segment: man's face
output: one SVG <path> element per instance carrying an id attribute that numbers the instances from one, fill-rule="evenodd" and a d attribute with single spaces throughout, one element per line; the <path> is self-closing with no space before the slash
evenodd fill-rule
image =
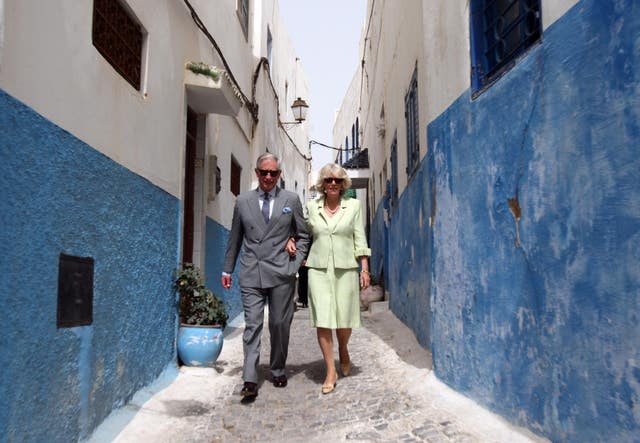
<path id="1" fill-rule="evenodd" d="M 276 185 L 280 175 L 280 171 L 278 167 L 278 163 L 274 159 L 268 158 L 263 160 L 262 161 L 258 169 L 256 169 L 256 175 L 259 181 L 260 188 L 265 192 L 270 192 Z M 268 171 L 266 175 L 264 171 Z"/>

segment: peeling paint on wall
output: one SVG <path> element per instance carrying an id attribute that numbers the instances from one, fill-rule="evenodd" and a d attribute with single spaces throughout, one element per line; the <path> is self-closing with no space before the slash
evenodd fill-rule
<path id="1" fill-rule="evenodd" d="M 640 431 L 640 172 L 640 3 L 630 0 L 607 2 L 583 0 L 546 30 L 541 41 L 515 67 L 472 102 L 468 90 L 427 127 L 428 153 L 389 214 L 389 227 L 383 224 L 384 205 L 379 207 L 371 227 L 372 268 L 388 265 L 387 283 L 392 311 L 413 329 L 423 345 L 432 349 L 435 374 L 449 385 L 514 422 L 557 441 L 636 441 Z M 418 221 L 429 215 L 429 228 Z"/>
<path id="2" fill-rule="evenodd" d="M 640 143 L 640 74 L 640 5 L 633 1 L 603 2 L 583 0 L 545 31 L 541 44 L 473 103 L 465 93 L 427 129 L 432 159 L 421 165 L 434 173 L 438 203 L 433 230 L 432 348 L 436 375 L 448 384 L 513 421 L 558 441 L 636 441 L 640 431 L 640 327 L 637 322 L 640 309 L 640 192 L 638 147 Z M 398 302 L 391 305 L 405 316 L 405 306 Z M 417 219 L 412 210 L 403 220 Z"/>

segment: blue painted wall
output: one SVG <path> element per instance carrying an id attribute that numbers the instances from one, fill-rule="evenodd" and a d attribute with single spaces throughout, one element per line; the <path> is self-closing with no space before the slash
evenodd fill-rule
<path id="1" fill-rule="evenodd" d="M 227 229 L 213 220 L 207 217 L 206 220 L 206 238 L 205 267 L 206 285 L 219 297 L 224 300 L 229 310 L 230 321 L 242 312 L 242 306 L 238 274 L 238 265 L 232 275 L 233 286 L 229 289 L 224 289 L 221 284 L 220 279 L 224 264 L 224 259 L 229 232 Z"/>
<path id="2" fill-rule="evenodd" d="M 431 212 L 428 175 L 425 168 L 420 168 L 412 177 L 410 186 L 405 189 L 397 204 L 389 208 L 389 241 L 387 247 L 391 256 L 388 262 L 388 286 L 390 295 L 389 304 L 394 313 L 414 331 L 418 340 L 424 346 L 430 349 L 431 299 L 430 301 L 431 285 L 430 271 L 431 263 L 431 232 L 429 228 L 429 216 Z"/>
<path id="3" fill-rule="evenodd" d="M 388 233 L 385 221 L 385 211 L 383 203 L 380 203 L 375 212 L 369 228 L 369 241 L 372 251 L 370 259 L 370 270 L 373 276 L 383 280 L 385 287 L 388 287 L 388 281 L 387 276 L 388 270 L 388 265 L 385 260 L 388 256 L 388 251 L 386 250 Z"/>
<path id="4" fill-rule="evenodd" d="M 513 69 L 472 102 L 468 90 L 427 128 L 429 154 L 404 192 L 396 209 L 391 210 L 389 253 L 392 270 L 389 280 L 392 309 L 422 337 L 430 337 L 435 373 L 444 382 L 518 424 L 558 441 L 639 441 L 640 426 L 640 94 L 640 3 L 634 0 L 610 2 L 583 0 L 544 32 L 543 39 Z M 415 275 L 422 272 L 429 276 L 431 319 L 425 311 L 424 281 Z M 508 200 L 516 198 L 521 209 L 518 231 Z M 431 231 L 423 220 L 434 206 L 435 223 Z M 372 231 L 382 228 L 377 216 Z"/>
<path id="5" fill-rule="evenodd" d="M 179 201 L 170 195 L 96 151 L 0 90 L 0 249 L 0 285 L 3 295 L 3 320 L 0 324 L 0 441 L 71 442 L 87 436 L 114 408 L 123 404 L 140 388 L 155 379 L 174 358 L 176 312 L 170 274 L 178 262 Z M 61 253 L 95 258 L 93 321 L 91 326 L 63 329 L 56 329 L 58 277 L 58 260 Z"/>

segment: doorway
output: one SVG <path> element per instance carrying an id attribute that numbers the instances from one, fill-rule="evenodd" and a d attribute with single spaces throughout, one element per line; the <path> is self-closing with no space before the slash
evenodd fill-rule
<path id="1" fill-rule="evenodd" d="M 187 108 L 186 140 L 185 145 L 186 150 L 185 157 L 184 193 L 183 202 L 183 222 L 182 263 L 186 262 L 193 263 L 194 235 L 194 224 L 195 218 L 194 209 L 195 177 L 196 150 L 197 144 L 198 122 L 198 116 L 191 108 Z"/>

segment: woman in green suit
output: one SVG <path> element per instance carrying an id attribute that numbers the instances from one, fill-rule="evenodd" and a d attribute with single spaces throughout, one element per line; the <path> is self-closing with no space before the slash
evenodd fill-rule
<path id="1" fill-rule="evenodd" d="M 352 184 L 345 170 L 337 164 L 329 163 L 320 170 L 316 188 L 321 194 L 320 198 L 307 202 L 309 232 L 313 235 L 313 242 L 306 263 L 308 271 L 309 306 L 311 323 L 317 330 L 317 338 L 326 364 L 326 375 L 321 392 L 326 395 L 334 390 L 338 376 L 335 365 L 333 343 L 333 329 L 335 329 L 339 348 L 340 368 L 343 376 L 347 376 L 352 368 L 348 348 L 348 342 L 353 328 L 360 327 L 360 310 L 359 295 L 360 289 L 368 287 L 370 283 L 369 266 L 368 258 L 371 254 L 365 235 L 361 204 L 359 200 L 343 196 Z"/>

